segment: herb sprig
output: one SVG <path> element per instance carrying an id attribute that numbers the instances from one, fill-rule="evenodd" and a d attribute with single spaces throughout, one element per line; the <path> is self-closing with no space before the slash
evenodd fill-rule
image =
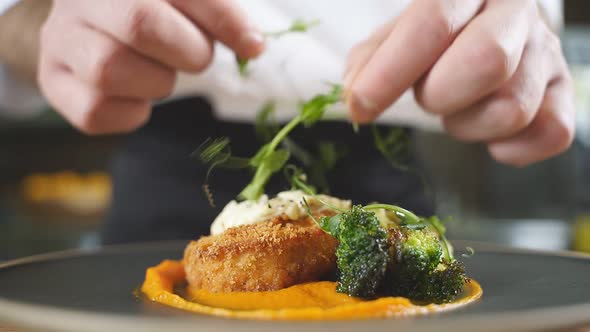
<path id="1" fill-rule="evenodd" d="M 386 134 L 382 133 L 376 125 L 371 125 L 371 131 L 375 146 L 380 153 L 384 156 L 391 166 L 402 171 L 409 171 L 410 169 L 408 163 L 410 152 L 410 137 L 407 129 L 398 127 L 390 129 Z"/>
<path id="2" fill-rule="evenodd" d="M 264 188 L 273 175 L 283 169 L 285 165 L 291 156 L 289 150 L 280 147 L 282 143 L 295 128 L 300 125 L 307 127 L 312 126 L 320 120 L 328 107 L 339 102 L 342 94 L 342 87 L 338 85 L 332 85 L 332 89 L 326 94 L 321 94 L 316 96 L 302 105 L 300 112 L 297 116 L 281 128 L 269 142 L 262 146 L 252 158 L 243 158 L 232 156 L 229 138 L 210 139 L 203 143 L 192 155 L 208 166 L 206 182 L 211 172 L 216 168 L 249 168 L 254 171 L 254 175 L 250 183 L 243 189 L 237 198 L 248 200 L 257 200 L 264 192 Z"/>
<path id="3" fill-rule="evenodd" d="M 266 32 L 262 34 L 267 38 L 271 38 L 276 39 L 282 37 L 287 34 L 294 33 L 304 33 L 308 31 L 312 28 L 320 24 L 320 21 L 316 19 L 307 21 L 302 19 L 295 19 L 292 23 L 288 28 L 281 30 L 270 32 Z M 236 62 L 240 76 L 245 77 L 248 75 L 248 65 L 251 60 L 239 58 L 236 54 Z"/>
<path id="4" fill-rule="evenodd" d="M 308 31 L 312 28 L 317 26 L 322 23 L 317 19 L 307 21 L 302 19 L 295 19 L 292 23 L 287 29 L 271 32 L 267 32 L 263 34 L 267 37 L 274 38 L 279 38 L 287 34 L 292 33 L 304 33 Z"/>

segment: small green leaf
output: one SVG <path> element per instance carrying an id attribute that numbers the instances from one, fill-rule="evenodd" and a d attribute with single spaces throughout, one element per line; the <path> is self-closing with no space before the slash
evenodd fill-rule
<path id="1" fill-rule="evenodd" d="M 273 32 L 269 32 L 265 33 L 265 36 L 273 38 L 279 38 L 287 34 L 292 33 L 303 33 L 308 31 L 312 28 L 322 23 L 318 20 L 305 21 L 301 19 L 297 19 L 286 29 L 282 30 Z"/>
<path id="2" fill-rule="evenodd" d="M 320 24 L 321 22 L 317 19 L 309 21 L 305 21 L 301 19 L 296 19 L 292 24 L 290 28 L 289 27 L 289 31 L 294 32 L 306 32 L 310 29 Z"/>
<path id="3" fill-rule="evenodd" d="M 253 167 L 258 167 L 262 164 L 269 153 L 270 148 L 270 144 L 264 144 L 258 151 L 255 156 L 250 159 L 250 165 Z"/>
<path id="4" fill-rule="evenodd" d="M 393 128 L 386 134 L 382 134 L 375 124 L 371 128 L 375 146 L 394 168 L 404 171 L 408 171 L 409 167 L 408 163 L 410 152 L 409 141 L 410 143 L 409 131 L 403 128 Z"/>
<path id="5" fill-rule="evenodd" d="M 341 221 L 342 217 L 342 215 L 341 214 L 337 214 L 331 217 L 325 216 L 320 218 L 319 224 L 320 228 L 326 232 L 327 233 L 333 236 L 337 236 Z"/>
<path id="6" fill-rule="evenodd" d="M 272 172 L 276 172 L 282 169 L 290 157 L 290 155 L 289 151 L 284 149 L 280 149 L 275 151 L 266 158 L 263 165 L 269 168 Z"/>
<path id="7" fill-rule="evenodd" d="M 410 143 L 411 139 L 409 130 L 404 128 L 391 128 L 385 135 L 373 124 L 371 128 L 375 146 L 380 153 L 382 154 L 392 167 L 400 171 L 412 174 L 418 178 L 427 196 L 432 197 L 433 193 L 426 177 L 420 170 L 411 166 L 411 148 Z"/>
<path id="8" fill-rule="evenodd" d="M 307 181 L 306 176 L 302 169 L 298 168 L 294 165 L 290 164 L 284 168 L 284 173 L 287 179 L 291 185 L 291 190 L 300 190 L 309 195 L 316 195 L 317 193 L 316 188 L 308 184 Z"/>
<path id="9" fill-rule="evenodd" d="M 257 200 L 264 192 L 264 187 L 273 175 L 284 167 L 291 155 L 289 149 L 281 149 L 277 150 L 279 146 L 284 145 L 289 146 L 288 135 L 299 125 L 306 121 L 310 124 L 318 121 L 322 116 L 326 108 L 340 100 L 341 86 L 333 85 L 332 91 L 325 95 L 318 95 L 309 102 L 304 104 L 300 114 L 278 130 L 270 142 L 262 146 L 254 156 L 248 159 L 233 157 L 229 146 L 229 139 L 225 138 L 207 141 L 192 154 L 198 157 L 204 163 L 210 165 L 207 175 L 216 167 L 241 168 L 250 167 L 254 169 L 254 175 L 251 181 L 242 191 L 238 197 L 242 199 Z M 261 115 L 261 122 L 270 117 L 273 107 L 269 104 L 263 111 L 266 115 Z M 287 144 L 283 144 L 286 139 Z"/>
<path id="10" fill-rule="evenodd" d="M 332 90 L 327 94 L 322 95 L 318 95 L 307 102 L 302 106 L 301 112 L 301 116 L 303 123 L 307 128 L 311 126 L 321 119 L 328 107 L 335 104 L 341 100 L 342 91 L 342 87 L 338 85 L 333 85 Z"/>
<path id="11" fill-rule="evenodd" d="M 238 69 L 240 76 L 245 77 L 249 76 L 248 75 L 248 68 L 249 60 L 247 59 L 243 59 L 239 58 L 236 54 L 236 61 L 238 68 Z"/>
<path id="12" fill-rule="evenodd" d="M 257 200 L 264 192 L 264 187 L 270 179 L 273 174 L 283 168 L 290 156 L 289 152 L 286 150 L 276 150 L 265 155 L 264 158 L 261 158 L 255 172 L 253 179 L 239 195 L 240 198 L 248 200 Z"/>

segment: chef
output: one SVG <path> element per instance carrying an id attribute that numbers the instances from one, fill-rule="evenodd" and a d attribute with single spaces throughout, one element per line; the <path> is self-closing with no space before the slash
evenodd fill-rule
<path id="1" fill-rule="evenodd" d="M 0 20 L 0 61 L 5 63 L 0 81 L 0 108 L 31 114 L 36 92 L 15 77 L 37 77 L 41 96 L 73 126 L 90 135 L 128 134 L 124 146 L 113 163 L 114 201 L 104 235 L 105 243 L 184 238 L 206 233 L 210 222 L 219 210 L 210 208 L 200 186 L 203 180 L 203 167 L 187 158 L 191 151 L 208 137 L 227 136 L 232 139 L 235 154 L 249 156 L 259 144 L 251 125 L 260 107 L 271 99 L 277 103 L 276 119 L 280 122 L 294 117 L 299 102 L 329 89 L 325 82 L 340 82 L 344 86 L 345 106 L 342 115 L 358 123 L 441 129 L 461 141 L 484 143 L 492 157 L 502 163 L 522 167 L 554 156 L 566 150 L 572 142 L 574 127 L 572 84 L 557 33 L 561 24 L 561 3 L 556 0 L 417 0 L 413 1 L 219 0 L 113 0 L 91 1 L 54 0 L 48 9 L 47 2 L 34 0 L 2 1 Z M 295 133 L 294 139 L 312 150 L 316 141 L 333 141 L 347 147 L 349 153 L 330 173 L 332 194 L 363 202 L 376 200 L 396 203 L 426 215 L 433 211 L 418 178 L 390 168 L 375 150 L 366 129 L 355 135 L 345 121 L 322 123 L 308 131 Z M 210 182 L 219 206 L 235 196 L 249 179 L 247 173 L 222 173 Z M 267 38 L 265 33 L 282 30 L 296 19 L 318 20 L 321 24 L 305 33 L 291 34 L 278 39 Z M 237 69 L 236 57 L 250 61 L 245 78 Z M 268 190 L 280 189 L 286 185 L 276 181 Z M 32 42 L 23 41 L 23 36 L 32 36 Z"/>

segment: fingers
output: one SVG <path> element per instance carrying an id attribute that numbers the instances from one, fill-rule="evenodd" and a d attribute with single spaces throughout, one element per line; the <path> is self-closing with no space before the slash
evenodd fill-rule
<path id="1" fill-rule="evenodd" d="M 500 89 L 488 97 L 462 111 L 443 117 L 444 126 L 448 133 L 458 139 L 469 142 L 486 141 L 508 137 L 515 134 L 528 126 L 533 120 L 541 105 L 547 84 L 554 72 L 551 68 L 554 60 L 546 56 L 540 56 L 541 52 L 532 46 L 525 51 L 518 69 L 512 78 Z"/>
<path id="2" fill-rule="evenodd" d="M 80 1 L 56 1 L 55 6 L 64 6 L 68 8 L 58 8 L 56 12 L 63 13 L 74 11 L 84 23 L 131 47 L 141 54 L 163 63 L 170 67 L 185 71 L 201 71 L 210 63 L 213 50 L 211 41 L 196 25 L 165 1 L 147 0 L 126 1 L 106 0 L 95 2 L 89 5 L 90 0 Z"/>
<path id="3" fill-rule="evenodd" d="M 48 36 L 47 47 L 45 51 L 52 55 L 55 61 L 68 68 L 76 77 L 105 95 L 123 97 L 148 99 L 161 98 L 169 95 L 174 87 L 176 74 L 174 70 L 140 55 L 133 50 L 125 46 L 119 42 L 87 26 L 82 26 L 68 33 L 67 42 L 71 42 L 71 49 L 66 53 L 61 49 L 59 40 L 65 36 Z"/>
<path id="4" fill-rule="evenodd" d="M 352 82 L 348 90 L 348 103 L 354 120 L 358 122 L 367 122 L 372 120 L 387 107 L 400 97 L 402 93 L 410 87 L 432 66 L 448 47 L 458 33 L 478 11 L 484 1 L 440 1 L 418 0 L 413 2 L 403 15 L 398 19 L 392 31 L 374 53 Z"/>
<path id="5" fill-rule="evenodd" d="M 565 78 L 549 86 L 539 113 L 530 126 L 515 136 L 488 144 L 489 152 L 495 159 L 503 163 L 522 167 L 548 158 L 563 152 L 568 149 L 572 142 L 574 133 L 574 123 L 575 113 L 569 78 Z"/>
<path id="6" fill-rule="evenodd" d="M 128 132 L 141 126 L 149 119 L 151 106 L 149 100 L 114 97 L 107 97 L 79 81 L 63 67 L 56 64 L 42 63 L 40 67 L 39 80 L 42 91 L 47 97 L 50 104 L 54 107 L 71 123 L 80 130 L 88 134 L 107 134 Z M 49 58 L 42 58 L 43 63 Z"/>
<path id="7" fill-rule="evenodd" d="M 123 132 L 138 128 L 150 117 L 150 100 L 168 95 L 173 89 L 176 71 L 200 71 L 206 68 L 212 59 L 213 47 L 210 34 L 236 51 L 240 57 L 246 58 L 258 55 L 262 51 L 263 40 L 248 23 L 240 10 L 229 0 L 176 1 L 146 0 L 131 0 L 127 1 L 107 0 L 98 1 L 84 0 L 74 1 L 54 0 L 52 10 L 42 29 L 39 80 L 40 86 L 50 103 L 77 128 L 92 134 Z"/>
<path id="8" fill-rule="evenodd" d="M 239 57 L 245 59 L 258 56 L 264 50 L 264 37 L 262 33 L 249 24 L 245 14 L 242 11 L 232 0 L 205 0 L 197 1 L 175 0 L 169 0 L 174 6 L 180 10 L 215 38 L 236 52 Z"/>
<path id="9" fill-rule="evenodd" d="M 529 1 L 488 1 L 484 10 L 478 16 L 474 18 L 437 62 L 421 83 L 416 86 L 415 91 L 417 101 L 427 110 L 438 114 L 445 115 L 464 109 L 504 85 L 514 74 L 517 69 L 529 37 L 530 26 L 537 21 L 532 19 L 537 13 L 536 3 Z M 529 74 L 528 70 L 525 75 Z"/>
<path id="10" fill-rule="evenodd" d="M 500 162 L 517 166 L 525 166 L 554 156 L 566 150 L 573 140 L 575 111 L 573 103 L 573 91 L 572 84 L 558 38 L 550 31 L 544 23 L 540 22 L 537 30 L 532 33 L 525 49 L 516 73 L 499 90 L 464 110 L 442 118 L 448 132 L 453 136 L 465 141 L 478 141 L 487 142 L 491 155 Z"/>
<path id="11" fill-rule="evenodd" d="M 344 88 L 347 89 L 352 81 L 355 79 L 358 73 L 368 62 L 373 54 L 380 45 L 387 37 L 395 25 L 395 21 L 390 21 L 383 25 L 367 39 L 353 47 L 348 54 L 347 62 L 344 74 Z"/>
<path id="12" fill-rule="evenodd" d="M 450 134 L 464 141 L 478 141 L 485 142 L 494 158 L 501 162 L 522 166 L 553 156 L 565 150 L 572 143 L 574 112 L 571 81 L 558 39 L 548 28 L 541 18 L 535 1 L 517 1 L 499 0 L 482 2 L 416 0 L 384 35 L 383 30 L 353 49 L 349 56 L 345 79 L 346 97 L 354 122 L 369 122 L 413 85 L 417 101 L 430 111 L 442 115 L 444 125 Z"/>

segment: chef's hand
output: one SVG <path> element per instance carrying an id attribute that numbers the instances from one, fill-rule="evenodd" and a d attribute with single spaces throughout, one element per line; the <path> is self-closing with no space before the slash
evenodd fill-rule
<path id="1" fill-rule="evenodd" d="M 231 0 L 203 0 L 197 1 L 175 0 L 54 0 L 52 11 L 42 30 L 40 65 L 38 77 L 41 89 L 51 104 L 76 127 L 89 134 L 126 132 L 137 128 L 146 122 L 150 115 L 152 100 L 169 95 L 173 89 L 177 71 L 200 72 L 208 66 L 213 56 L 213 41 L 217 40 L 225 44 L 242 58 L 256 57 L 264 49 L 263 36 L 248 23 L 245 16 Z"/>
<path id="2" fill-rule="evenodd" d="M 571 144 L 574 132 L 574 113 L 572 83 L 558 38 L 545 23 L 534 0 L 415 0 L 399 18 L 381 28 L 368 39 L 353 49 L 349 56 L 345 80 L 348 101 L 353 120 L 362 123 L 372 121 L 409 88 L 413 86 L 416 99 L 424 109 L 442 116 L 444 125 L 449 134 L 463 141 L 486 143 L 490 153 L 497 161 L 518 166 L 524 166 L 550 157 L 565 151 Z"/>

